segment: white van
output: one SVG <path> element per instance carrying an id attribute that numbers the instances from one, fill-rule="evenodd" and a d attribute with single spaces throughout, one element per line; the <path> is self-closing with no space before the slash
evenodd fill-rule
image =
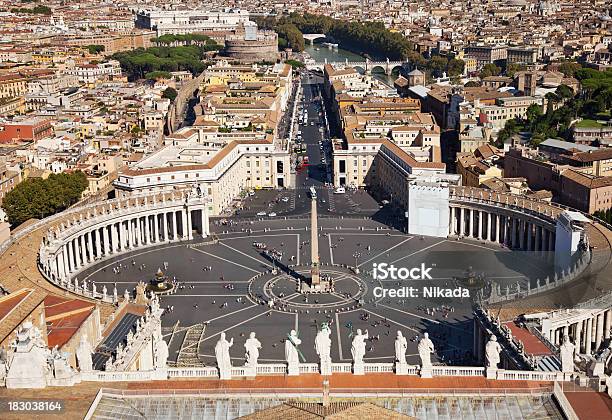
<path id="1" fill-rule="evenodd" d="M 334 194 L 344 194 L 346 191 L 344 187 L 339 187 L 335 189 Z"/>

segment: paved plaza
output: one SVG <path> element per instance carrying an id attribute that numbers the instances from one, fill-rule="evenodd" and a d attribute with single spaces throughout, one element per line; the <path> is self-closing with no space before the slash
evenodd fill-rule
<path id="1" fill-rule="evenodd" d="M 279 218 L 272 220 L 232 219 L 232 224 L 221 224 L 222 219 L 212 219 L 213 240 L 209 239 L 145 249 L 104 261 L 81 274 L 79 280 L 87 279 L 112 290 L 115 283 L 120 295 L 126 289 L 132 292 L 138 281 L 149 282 L 160 267 L 170 279 L 177 281 L 176 294 L 161 297 L 161 306 L 168 309 L 162 318 L 164 336 L 170 347 L 170 359 L 180 365 L 214 365 L 214 346 L 222 331 L 235 341 L 230 353 L 235 366 L 244 363 L 244 341 L 253 330 L 262 344 L 260 362 L 284 362 L 284 340 L 291 329 L 297 330 L 302 341 L 300 348 L 306 362 L 318 362 L 313 346 L 317 329 L 324 321 L 332 324 L 332 358 L 334 362 L 349 362 L 351 358 L 351 338 L 359 328 L 370 333 L 365 360 L 371 362 L 393 362 L 393 343 L 398 329 L 408 338 L 408 363 L 418 364 L 416 341 L 426 330 L 434 341 L 437 361 L 455 364 L 468 363 L 472 342 L 471 300 L 463 298 L 379 297 L 374 295 L 374 287 L 393 288 L 412 285 L 421 286 L 455 287 L 457 277 L 464 278 L 467 268 L 489 280 L 510 283 L 542 275 L 539 267 L 525 263 L 523 255 L 487 244 L 408 235 L 369 218 L 319 218 L 319 246 L 322 273 L 333 278 L 335 290 L 328 294 L 303 294 L 298 291 L 300 278 L 308 278 L 310 259 L 309 218 Z M 431 267 L 431 280 L 374 280 L 371 274 L 372 264 L 385 262 L 400 267 Z M 279 257 L 276 263 L 267 256 L 271 252 Z M 356 265 L 360 270 L 359 274 L 348 268 Z M 273 307 L 268 306 L 271 299 L 276 300 Z"/>

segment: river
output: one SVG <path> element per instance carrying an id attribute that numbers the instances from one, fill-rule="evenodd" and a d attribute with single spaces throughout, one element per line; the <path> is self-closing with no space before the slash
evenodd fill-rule
<path id="1" fill-rule="evenodd" d="M 311 45 L 307 44 L 305 47 L 304 51 L 309 54 L 311 58 L 318 62 L 324 62 L 326 58 L 330 62 L 342 62 L 348 59 L 351 62 L 365 62 L 365 58 L 352 52 L 341 48 L 335 49 L 330 49 L 320 44 Z M 393 86 L 393 83 L 397 76 L 388 76 L 383 73 L 374 73 L 373 76 L 388 85 Z"/>

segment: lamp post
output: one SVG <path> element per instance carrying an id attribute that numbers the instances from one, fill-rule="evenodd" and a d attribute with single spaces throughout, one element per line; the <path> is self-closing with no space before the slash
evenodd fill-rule
<path id="1" fill-rule="evenodd" d="M 354 260 L 355 258 L 354 270 L 355 274 L 359 274 L 358 262 L 358 258 L 362 255 L 358 252 L 356 252 L 353 254 Z"/>

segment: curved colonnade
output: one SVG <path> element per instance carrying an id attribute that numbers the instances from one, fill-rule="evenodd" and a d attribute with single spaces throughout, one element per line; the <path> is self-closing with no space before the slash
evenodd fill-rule
<path id="1" fill-rule="evenodd" d="M 75 278 L 76 274 L 100 261 L 135 249 L 177 241 L 188 241 L 194 239 L 194 231 L 203 237 L 209 235 L 208 204 L 206 197 L 169 193 L 110 200 L 101 204 L 87 206 L 77 212 L 72 211 L 64 217 L 55 220 L 41 243 L 39 253 L 39 268 L 46 278 L 60 287 L 84 296 L 100 298 L 112 302 L 106 295 L 95 290 L 95 286 L 78 283 Z M 511 194 L 498 193 L 483 189 L 468 187 L 449 187 L 449 237 L 465 237 L 504 245 L 513 250 L 531 251 L 549 262 L 554 257 L 556 220 L 565 208 L 549 203 Z M 538 280 L 537 287 L 529 284 L 517 285 L 518 290 L 506 291 L 507 298 L 520 298 L 519 291 L 531 290 L 531 294 L 558 286 L 569 279 L 576 278 L 591 260 L 582 256 L 573 266 L 563 270 L 553 278 Z M 603 224 L 588 216 L 604 230 L 612 230 L 609 226 Z M 584 240 L 589 243 L 588 229 L 585 229 Z"/>
<path id="2" fill-rule="evenodd" d="M 202 237 L 209 235 L 208 201 L 206 197 L 188 194 L 168 193 L 109 200 L 101 204 L 88 206 L 78 212 L 72 212 L 49 229 L 40 246 L 38 262 L 41 273 L 50 281 L 63 288 L 85 296 L 111 301 L 105 290 L 101 293 L 85 282 L 79 285 L 75 275 L 105 259 L 138 249 L 179 241 L 188 241 L 194 239 L 194 231 Z M 117 299 L 115 290 L 113 300 Z"/>
<path id="3" fill-rule="evenodd" d="M 556 219 L 563 210 L 548 203 L 523 197 L 470 187 L 450 187 L 450 211 L 449 236 L 466 237 L 499 243 L 515 250 L 532 251 L 544 254 L 555 250 L 555 239 Z"/>

